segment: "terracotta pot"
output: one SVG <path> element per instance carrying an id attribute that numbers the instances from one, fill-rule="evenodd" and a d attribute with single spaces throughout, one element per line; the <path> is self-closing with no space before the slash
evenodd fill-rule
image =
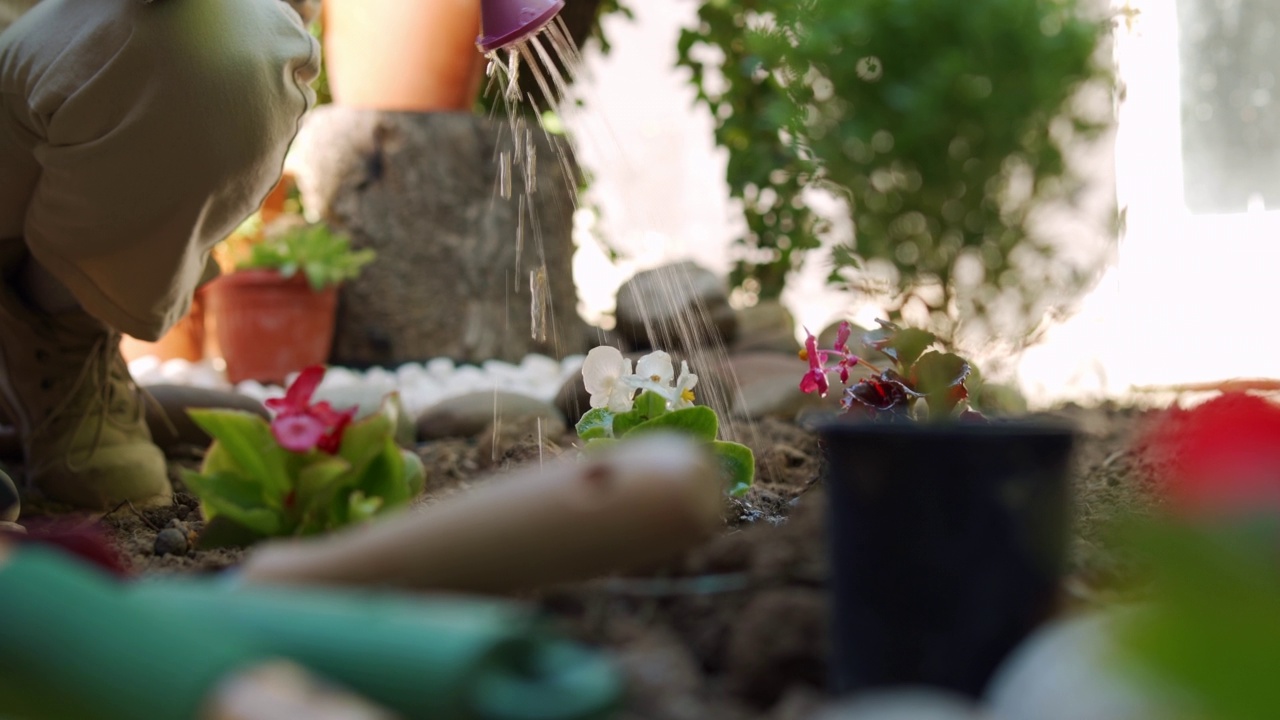
<path id="1" fill-rule="evenodd" d="M 1054 611 L 1064 566 L 1071 514 L 1069 460 L 1075 435 L 1069 427 L 1025 421 L 994 421 L 988 424 L 897 423 L 889 425 L 839 421 L 819 427 L 825 455 L 832 614 L 831 688 L 837 695 L 900 686 L 931 686 L 977 698 L 1004 657 Z"/>
<path id="2" fill-rule="evenodd" d="M 480 0 L 325 0 L 323 8 L 324 50 L 327 76 L 334 102 L 345 106 L 394 111 L 470 111 L 479 93 L 486 61 L 475 45 L 480 32 Z"/>
<path id="3" fill-rule="evenodd" d="M 216 319 L 217 339 L 225 362 L 228 380 L 234 384 L 248 379 L 266 383 L 283 383 L 288 375 L 309 366 L 326 363 L 332 346 L 337 302 L 337 287 L 331 287 L 317 294 L 300 274 L 286 280 L 275 271 L 249 270 L 222 276 L 207 286 L 209 309 Z"/>
<path id="4" fill-rule="evenodd" d="M 125 335 L 120 342 L 120 350 L 126 361 L 130 362 L 144 357 L 156 356 L 161 362 L 180 358 L 195 363 L 205 358 L 205 308 L 202 293 L 196 293 L 188 314 L 156 342 L 145 341 Z"/>

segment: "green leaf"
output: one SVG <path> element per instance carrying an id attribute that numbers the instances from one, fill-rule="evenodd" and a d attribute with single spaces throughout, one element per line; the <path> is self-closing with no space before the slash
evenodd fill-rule
<path id="1" fill-rule="evenodd" d="M 302 519 L 302 524 L 309 530 L 318 530 L 331 527 L 328 523 L 327 511 L 331 504 L 333 496 L 345 485 L 353 481 L 349 463 L 339 457 L 327 456 L 323 459 L 306 466 L 298 472 L 298 478 L 296 500 L 296 511 Z"/>
<path id="2" fill-rule="evenodd" d="M 1121 649 L 1143 676 L 1169 684 L 1198 705 L 1196 716 L 1238 720 L 1280 717 L 1280 686 L 1270 680 L 1280 659 L 1280 576 L 1275 567 L 1276 534 L 1274 527 L 1245 527 L 1226 532 L 1164 526 L 1141 527 L 1137 535 L 1140 546 L 1152 560 L 1157 573 L 1151 601 L 1120 627 Z"/>
<path id="3" fill-rule="evenodd" d="M 720 465 L 722 472 L 728 481 L 730 494 L 735 497 L 739 497 L 745 494 L 753 484 L 755 475 L 755 464 L 754 455 L 750 448 L 740 444 L 726 441 L 714 441 L 712 445 L 712 451 Z"/>
<path id="4" fill-rule="evenodd" d="M 636 409 L 628 412 L 615 415 L 613 419 L 613 436 L 618 438 L 623 437 L 628 434 L 631 430 L 647 421 L 646 415 Z"/>
<path id="5" fill-rule="evenodd" d="M 575 427 L 579 437 L 584 440 L 591 440 L 599 438 L 608 438 L 613 437 L 614 419 L 616 415 L 605 408 L 594 408 L 583 415 Z"/>
<path id="6" fill-rule="evenodd" d="M 586 442 L 583 447 L 584 452 L 591 453 L 600 452 L 617 445 L 621 440 L 614 438 L 594 438 Z"/>
<path id="7" fill-rule="evenodd" d="M 704 406 L 695 406 L 672 411 L 636 426 L 632 429 L 632 433 L 645 433 L 659 431 L 674 431 L 708 442 L 716 440 L 718 432 L 718 418 L 713 410 Z"/>
<path id="8" fill-rule="evenodd" d="M 954 354 L 931 351 L 921 356 L 913 368 L 910 383 L 915 391 L 925 395 L 931 418 L 942 418 L 948 416 L 969 395 L 964 383 L 971 373 L 971 367 L 968 362 Z"/>
<path id="9" fill-rule="evenodd" d="M 667 402 L 664 397 L 652 391 L 643 391 L 635 400 L 632 412 L 636 412 L 647 421 L 664 415 L 667 411 Z"/>
<path id="10" fill-rule="evenodd" d="M 905 376 L 928 347 L 936 341 L 936 336 L 932 333 L 916 328 L 904 328 L 894 332 L 880 351 L 892 358 L 899 367 L 899 372 Z"/>
<path id="11" fill-rule="evenodd" d="M 244 475 L 255 479 L 264 486 L 264 494 L 268 501 L 277 503 L 291 490 L 291 483 L 286 469 L 286 451 L 277 444 L 267 421 L 255 413 L 227 410 L 189 409 L 188 413 L 195 423 L 212 437 L 217 445 L 226 452 L 227 458 L 218 460 L 218 465 L 224 467 L 232 461 Z"/>
<path id="12" fill-rule="evenodd" d="M 195 543 L 196 549 L 207 550 L 229 548 L 244 548 L 255 544 L 267 537 L 263 534 L 249 529 L 226 516 L 220 515 L 207 520 Z"/>
<path id="13" fill-rule="evenodd" d="M 383 505 L 383 499 L 378 497 L 366 497 L 363 492 L 356 491 L 348 497 L 348 522 L 353 523 L 360 523 L 365 522 L 375 517 Z"/>
<path id="14" fill-rule="evenodd" d="M 425 490 L 426 476 L 425 466 L 419 455 L 411 450 L 401 449 L 401 453 L 403 466 L 402 471 L 405 485 L 408 489 L 408 496 L 410 500 L 418 497 Z"/>
<path id="15" fill-rule="evenodd" d="M 285 526 L 279 510 L 268 506 L 261 492 L 263 488 L 255 480 L 229 473 L 204 474 L 187 471 L 183 473 L 184 483 L 201 501 L 206 518 L 225 516 L 248 529 L 266 536 L 279 534 Z"/>
<path id="16" fill-rule="evenodd" d="M 364 474 L 366 467 L 385 451 L 388 443 L 394 444 L 398 424 L 395 417 L 395 410 L 386 402 L 378 412 L 352 423 L 344 430 L 339 455 L 350 463 L 352 473 L 358 476 Z"/>

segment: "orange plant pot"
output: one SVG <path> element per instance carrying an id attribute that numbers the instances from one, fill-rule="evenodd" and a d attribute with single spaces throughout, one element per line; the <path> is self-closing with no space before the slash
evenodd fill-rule
<path id="1" fill-rule="evenodd" d="M 470 111 L 478 97 L 486 63 L 476 46 L 481 24 L 480 0 L 325 0 L 323 6 L 324 54 L 330 90 L 335 104 L 388 111 Z"/>
<path id="2" fill-rule="evenodd" d="M 249 380 L 281 384 L 292 373 L 313 365 L 326 363 L 332 347 L 337 303 L 337 287 L 331 287 L 321 292 L 313 291 L 302 274 L 286 279 L 276 272 L 267 270 L 248 270 L 222 276 L 207 286 L 209 311 L 216 319 L 217 340 L 225 363 L 228 380 L 233 383 Z"/>
<path id="3" fill-rule="evenodd" d="M 205 311 L 203 295 L 199 291 L 194 296 L 189 313 L 157 341 L 151 342 L 142 340 L 126 335 L 121 339 L 120 350 L 127 363 L 144 357 L 156 356 L 161 362 L 176 359 L 182 359 L 191 362 L 197 362 L 205 358 Z"/>

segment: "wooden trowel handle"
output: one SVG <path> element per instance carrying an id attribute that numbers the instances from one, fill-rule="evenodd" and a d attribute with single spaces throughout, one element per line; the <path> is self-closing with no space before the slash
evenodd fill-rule
<path id="1" fill-rule="evenodd" d="M 722 527 L 723 489 L 715 464 L 703 446 L 676 435 L 655 435 L 627 441 L 584 460 L 562 458 L 544 468 L 529 469 L 490 481 L 458 496 L 320 539 L 269 543 L 249 557 L 243 569 L 245 581 L 259 584 L 350 585 L 483 593 L 504 593 L 590 578 L 672 558 Z"/>

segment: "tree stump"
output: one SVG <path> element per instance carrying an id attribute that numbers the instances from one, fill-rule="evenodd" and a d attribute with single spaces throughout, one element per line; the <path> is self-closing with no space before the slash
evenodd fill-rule
<path id="1" fill-rule="evenodd" d="M 291 163 L 306 208 L 352 238 L 353 246 L 374 248 L 379 258 L 342 290 L 331 362 L 354 367 L 387 366 L 445 356 L 464 363 L 495 359 L 517 361 L 531 352 L 558 357 L 581 352 L 586 326 L 576 312 L 577 294 L 572 275 L 572 223 L 577 182 L 566 175 L 573 164 L 557 162 L 551 140 L 534 131 L 538 159 L 533 193 L 525 193 L 523 168 L 514 167 L 510 199 L 500 196 L 498 146 L 511 147 L 509 128 L 468 113 L 405 113 L 365 110 L 328 105 L 311 112 L 295 144 L 296 157 Z M 535 338 L 530 273 L 541 273 L 545 280 L 545 340 Z M 527 204 L 523 248 L 518 247 L 518 217 L 522 196 Z"/>

